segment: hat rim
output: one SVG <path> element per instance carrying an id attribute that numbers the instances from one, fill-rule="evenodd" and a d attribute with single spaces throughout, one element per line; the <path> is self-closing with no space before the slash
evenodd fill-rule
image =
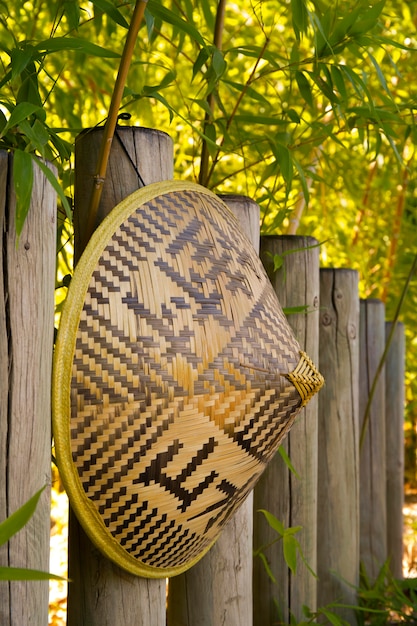
<path id="1" fill-rule="evenodd" d="M 54 351 L 52 381 L 52 425 L 55 454 L 61 479 L 68 495 L 71 507 L 90 540 L 105 556 L 129 573 L 148 578 L 164 578 L 181 574 L 197 563 L 212 547 L 217 538 L 193 559 L 180 566 L 163 568 L 149 566 L 129 554 L 110 533 L 94 505 L 86 495 L 72 457 L 70 427 L 71 405 L 70 401 L 72 370 L 79 322 L 91 276 L 109 240 L 126 219 L 141 205 L 167 193 L 178 191 L 193 191 L 210 196 L 222 203 L 233 218 L 233 213 L 213 192 L 195 183 L 171 180 L 163 182 L 153 183 L 134 192 L 121 201 L 106 217 L 93 234 L 78 262 L 74 271 L 62 312 Z"/>

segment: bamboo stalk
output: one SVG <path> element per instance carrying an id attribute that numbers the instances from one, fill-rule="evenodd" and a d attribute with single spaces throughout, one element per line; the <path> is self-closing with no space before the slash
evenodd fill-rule
<path id="1" fill-rule="evenodd" d="M 97 215 L 104 182 L 105 180 L 108 162 L 122 96 L 133 54 L 135 44 L 146 6 L 148 0 L 137 0 L 127 35 L 113 92 L 107 120 L 104 128 L 104 132 L 95 177 L 94 175 L 95 182 L 90 203 L 89 217 L 86 229 L 88 239 L 95 229 Z"/>

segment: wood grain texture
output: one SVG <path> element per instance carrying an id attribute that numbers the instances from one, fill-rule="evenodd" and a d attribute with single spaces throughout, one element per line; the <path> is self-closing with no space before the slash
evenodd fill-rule
<path id="1" fill-rule="evenodd" d="M 385 417 L 385 374 L 383 370 L 376 387 L 363 445 L 360 451 L 360 558 L 371 580 L 375 579 L 387 558 L 386 490 L 386 440 Z M 385 346 L 385 306 L 380 300 L 369 299 L 360 301 L 360 396 L 359 400 L 360 428 L 362 428 L 365 410 L 374 377 Z"/>
<path id="2" fill-rule="evenodd" d="M 34 515 L 26 526 L 8 542 L 7 557 L 3 551 L 1 565 L 49 570 L 51 431 L 51 375 L 53 342 L 56 235 L 56 195 L 40 169 L 34 165 L 34 182 L 30 209 L 17 246 L 15 227 L 15 200 L 12 184 L 7 187 L 5 209 L 4 257 L 2 271 L 4 289 L 1 301 L 2 310 L 0 336 L 1 364 L 1 387 L 7 383 L 8 390 L 2 390 L 0 429 L 1 461 L 1 519 L 5 518 L 21 506 L 42 487 L 46 485 Z M 0 623 L 5 626 L 44 625 L 48 624 L 48 582 L 19 582 L 0 584 Z M 4 207 L 4 177 L 2 183 L 2 203 Z M 6 350 L 4 345 L 5 328 L 8 336 Z M 7 363 L 7 377 L 4 369 Z"/>
<path id="3" fill-rule="evenodd" d="M 291 473 L 278 453 L 268 466 L 254 491 L 254 549 L 267 545 L 278 536 L 269 527 L 258 509 L 265 509 L 274 515 L 287 527 L 300 525 L 304 528 L 297 535 L 303 553 L 310 567 L 316 570 L 317 502 L 317 422 L 318 398 L 316 395 L 301 412 L 283 445 L 300 478 Z M 288 320 L 301 347 L 317 366 L 318 362 L 319 286 L 319 254 L 316 240 L 309 237 L 287 236 L 267 236 L 261 238 L 261 258 L 283 308 L 307 305 L 309 313 L 302 312 L 289 315 Z M 275 585 L 269 578 L 259 557 L 254 563 L 254 625 L 261 626 L 274 623 L 279 617 L 288 622 L 292 612 L 299 621 L 302 617 L 302 607 L 307 604 L 313 611 L 316 606 L 316 580 L 298 557 L 296 577 L 292 575 L 284 560 L 281 542 L 277 542 L 265 552 L 277 581 Z M 273 272 L 273 256 L 277 254 L 283 256 L 284 264 L 277 272 Z M 281 610 L 277 615 L 276 602 Z M 295 249 L 300 251 L 286 254 Z"/>
<path id="4" fill-rule="evenodd" d="M 69 584 L 68 603 L 68 626 L 114 626 L 119 623 L 125 626 L 163 626 L 165 622 L 166 580 L 148 580 L 130 575 L 104 559 L 90 542 L 74 515 L 70 514 L 69 555 L 69 578 L 73 581 Z M 171 138 L 164 133 L 151 129 L 128 127 L 120 127 L 117 132 L 121 140 L 114 139 L 99 209 L 98 224 L 125 197 L 142 186 L 141 178 L 147 184 L 173 178 L 173 148 Z M 102 128 L 80 134 L 76 142 L 75 207 L 74 221 L 76 256 L 80 255 L 85 244 L 83 230 L 86 220 L 101 137 Z"/>
<path id="5" fill-rule="evenodd" d="M 8 309 L 5 296 L 6 268 L 4 262 L 6 251 L 4 238 L 0 238 L 0 274 L 1 278 L 0 285 L 0 522 L 6 518 L 8 514 L 7 466 L 8 422 L 8 403 L 9 387 L 8 364 L 8 344 L 7 317 Z M 8 163 L 8 153 L 0 150 L 0 233 L 6 232 L 7 181 L 9 168 Z M 0 587 L 0 621 L 8 625 L 10 612 L 9 586 L 4 582 Z M 8 565 L 8 545 L 4 544 L 0 546 L 0 565 Z"/>
<path id="6" fill-rule="evenodd" d="M 392 342 L 387 357 L 385 368 L 385 397 L 386 419 L 386 436 L 387 506 L 387 548 L 391 571 L 394 576 L 399 579 L 403 577 L 402 565 L 403 545 L 403 519 L 404 491 L 404 426 L 405 380 L 405 332 L 403 323 L 397 323 L 395 328 Z M 392 323 L 386 323 L 386 339 L 390 334 Z"/>
<path id="7" fill-rule="evenodd" d="M 96 227 L 112 209 L 124 198 L 144 184 L 173 179 L 173 147 L 172 140 L 166 133 L 153 129 L 118 126 L 112 144 L 106 179 L 104 183 L 97 219 Z M 77 137 L 75 156 L 75 194 L 74 221 L 74 240 L 76 259 L 87 243 L 84 235 L 90 199 L 94 183 L 94 177 L 103 131 L 102 127 L 86 130 Z"/>
<path id="8" fill-rule="evenodd" d="M 191 569 L 179 576 L 170 579 L 169 584 L 167 621 L 169 626 L 252 626 L 252 533 L 253 527 L 252 520 L 253 494 L 251 493 L 228 523 L 217 541 L 208 554 Z M 231 195 L 221 197 L 238 219 L 241 227 L 250 240 L 256 251 L 259 251 L 259 206 L 252 200 L 243 196 Z"/>
<path id="9" fill-rule="evenodd" d="M 327 382 L 319 395 L 318 480 L 318 546 L 317 550 L 318 606 L 324 606 L 335 601 L 345 604 L 355 604 L 357 600 L 354 587 L 359 584 L 359 312 L 358 273 L 352 270 L 338 269 L 321 269 L 320 277 L 320 370 Z M 340 615 L 351 624 L 356 624 L 355 616 L 352 611 L 341 610 Z"/>

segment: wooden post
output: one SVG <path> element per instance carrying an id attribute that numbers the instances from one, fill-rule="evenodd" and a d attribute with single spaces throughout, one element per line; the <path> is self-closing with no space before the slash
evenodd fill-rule
<path id="1" fill-rule="evenodd" d="M 13 158 L 4 152 L 0 152 L 0 229 L 2 233 L 0 304 L 0 522 L 22 505 L 41 488 L 46 485 L 34 515 L 27 525 L 0 550 L 0 565 L 49 571 L 51 452 L 51 378 L 54 318 L 54 297 L 56 254 L 56 195 L 40 168 L 33 166 L 34 180 L 30 209 L 17 246 L 15 224 L 15 198 L 11 182 Z M 48 624 L 48 581 L 24 582 L 0 582 L 0 623 L 4 626 L 18 626 L 29 624 L 40 626 Z"/>
<path id="2" fill-rule="evenodd" d="M 317 603 L 320 608 L 332 602 L 353 605 L 357 604 L 356 591 L 359 581 L 359 314 L 358 273 L 352 270 L 338 269 L 321 269 L 320 274 L 320 370 L 326 382 L 319 395 L 318 460 L 318 529 L 317 562 L 318 586 Z M 340 610 L 339 614 L 350 624 L 357 624 L 354 611 Z"/>
<path id="3" fill-rule="evenodd" d="M 383 371 L 378 381 L 372 403 L 363 444 L 360 450 L 360 559 L 370 579 L 375 580 L 387 557 L 386 494 L 386 445 L 385 422 L 385 375 Z M 372 383 L 385 346 L 385 307 L 381 301 L 374 299 L 360 301 L 360 398 L 359 402 L 360 426 L 362 430 L 365 411 Z"/>
<path id="4" fill-rule="evenodd" d="M 302 530 L 296 535 L 305 558 L 312 570 L 316 570 L 317 501 L 317 396 L 314 397 L 299 415 L 283 446 L 299 476 L 290 471 L 279 454 L 270 462 L 254 491 L 254 550 L 275 540 L 278 535 L 269 528 L 258 509 L 265 509 L 274 515 L 287 527 L 302 526 Z M 283 307 L 307 306 L 309 311 L 288 315 L 288 320 L 302 348 L 318 366 L 319 284 L 319 253 L 316 240 L 309 237 L 289 236 L 269 236 L 261 238 L 261 258 Z M 299 622 L 303 616 L 302 608 L 305 604 L 313 611 L 316 606 L 316 580 L 299 557 L 296 576 L 291 575 L 283 557 L 282 542 L 277 542 L 264 552 L 278 583 L 271 582 L 259 557 L 254 563 L 254 625 L 259 626 L 276 623 L 279 619 L 288 624 L 292 613 Z M 273 267 L 273 255 L 279 255 L 284 261 L 283 267 L 275 273 Z M 296 248 L 300 251 L 287 254 Z M 281 611 L 278 615 L 276 603 Z"/>
<path id="5" fill-rule="evenodd" d="M 205 557 L 191 569 L 179 576 L 172 578 L 169 582 L 168 607 L 168 626 L 252 626 L 252 511 L 253 497 L 251 492 L 226 526 L 216 543 Z M 237 217 L 243 230 L 257 251 L 259 250 L 259 206 L 252 200 L 243 196 L 229 195 L 221 197 Z"/>
<path id="6" fill-rule="evenodd" d="M 391 573 L 398 579 L 403 577 L 402 565 L 403 545 L 403 521 L 404 489 L 404 412 L 405 392 L 404 388 L 405 372 L 405 336 L 403 324 L 397 323 L 394 332 L 393 339 L 388 352 L 385 368 L 386 437 L 387 501 L 387 547 Z M 392 323 L 386 323 L 386 337 L 388 337 L 392 327 Z"/>
<path id="7" fill-rule="evenodd" d="M 73 514 L 70 514 L 69 541 L 69 569 L 68 626 L 114 626 L 119 623 L 125 626 L 163 626 L 165 622 L 165 607 L 166 585 L 165 580 L 148 580 L 128 574 L 102 556 L 89 540 Z M 114 140 L 99 210 L 98 223 L 126 196 L 145 184 L 171 179 L 173 175 L 172 141 L 166 133 L 144 128 L 120 127 Z M 78 259 L 86 243 L 82 230 L 86 223 L 93 180 L 103 129 L 99 128 L 83 132 L 76 140 L 75 198 L 74 228 L 75 232 L 75 254 Z"/>

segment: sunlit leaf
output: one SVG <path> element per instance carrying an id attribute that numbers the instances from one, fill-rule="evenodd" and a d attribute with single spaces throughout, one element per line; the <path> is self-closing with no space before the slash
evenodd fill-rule
<path id="1" fill-rule="evenodd" d="M 298 543 L 292 534 L 284 533 L 283 540 L 283 550 L 285 561 L 294 576 L 296 574 L 297 566 L 297 555 Z"/>
<path id="2" fill-rule="evenodd" d="M 215 48 L 213 52 L 212 65 L 216 75 L 216 78 L 220 78 L 222 76 L 226 69 L 227 65 L 225 61 L 222 53 L 219 49 Z"/>
<path id="3" fill-rule="evenodd" d="M 282 446 L 283 445 L 279 446 L 278 451 L 286 466 L 299 480 L 301 478 L 300 477 L 293 465 L 284 447 Z M 291 309 L 297 308 L 299 307 L 291 307 Z M 288 314 L 288 310 L 287 308 L 286 314 Z M 300 311 L 295 311 L 298 312 Z"/>
<path id="4" fill-rule="evenodd" d="M 204 40 L 198 30 L 194 26 L 194 25 L 182 19 L 172 11 L 155 0 L 148 0 L 147 7 L 151 14 L 160 18 L 164 22 L 166 22 L 176 27 L 180 31 L 190 36 L 191 38 L 202 46 L 206 45 L 205 44 Z"/>
<path id="5" fill-rule="evenodd" d="M 263 552 L 259 552 L 257 555 L 261 560 L 264 566 L 266 572 L 269 578 L 273 584 L 277 584 L 277 580 L 274 575 L 272 571 L 266 556 Z"/>
<path id="6" fill-rule="evenodd" d="M 9 118 L 7 123 L 2 132 L 0 136 L 4 136 L 10 128 L 17 126 L 20 122 L 26 119 L 36 112 L 40 110 L 39 106 L 29 102 L 21 102 L 14 108 Z"/>
<path id="7" fill-rule="evenodd" d="M 16 198 L 16 233 L 19 238 L 30 207 L 33 184 L 33 173 L 32 158 L 30 154 L 21 150 L 15 150 L 13 158 L 13 181 Z M 1 534 L 0 536 L 0 545 L 1 543 Z"/>
<path id="8" fill-rule="evenodd" d="M 90 0 L 94 5 L 115 22 L 119 25 L 128 30 L 129 26 L 126 20 L 122 14 L 113 3 L 108 0 Z"/>
<path id="9" fill-rule="evenodd" d="M 260 509 L 260 511 L 264 516 L 270 527 L 277 532 L 280 536 L 284 536 L 285 532 L 285 528 L 281 521 L 276 518 L 273 514 L 266 510 L 262 509 Z"/>
<path id="10" fill-rule="evenodd" d="M 205 47 L 202 47 L 193 65 L 192 77 L 195 78 L 196 74 L 200 72 L 202 68 L 207 62 L 210 57 L 209 49 Z"/>
<path id="11" fill-rule="evenodd" d="M 31 157 L 41 169 L 45 176 L 48 180 L 53 188 L 57 193 L 63 205 L 66 215 L 70 222 L 72 221 L 72 215 L 71 208 L 69 204 L 66 196 L 54 173 L 41 159 L 37 159 L 34 155 L 30 155 Z"/>
<path id="12" fill-rule="evenodd" d="M 304 0 L 291 0 L 292 17 L 293 27 L 295 33 L 298 39 L 301 33 L 306 33 L 309 21 L 308 18 L 308 12 Z"/>
<path id="13" fill-rule="evenodd" d="M 0 581 L 22 581 L 53 580 L 60 580 L 62 581 L 66 579 L 48 572 L 32 569 L 21 568 L 13 567 L 6 567 L 0 566 Z"/>
<path id="14" fill-rule="evenodd" d="M 65 0 L 63 4 L 64 12 L 67 19 L 70 30 L 77 30 L 79 25 L 81 12 L 78 0 Z"/>
<path id="15" fill-rule="evenodd" d="M 313 98 L 310 83 L 306 76 L 304 72 L 300 71 L 295 71 L 295 78 L 302 97 L 309 106 L 313 108 Z"/>
<path id="16" fill-rule="evenodd" d="M 102 47 L 84 39 L 72 37 L 54 37 L 38 43 L 35 47 L 40 52 L 47 53 L 65 51 L 79 51 L 92 56 L 104 58 L 120 58 L 119 54 L 113 50 Z"/>
<path id="17" fill-rule="evenodd" d="M 7 519 L 0 523 L 0 545 L 5 543 L 15 534 L 25 526 L 34 513 L 40 497 L 45 488 L 45 486 L 38 491 L 23 505 L 16 511 L 10 515 Z"/>

